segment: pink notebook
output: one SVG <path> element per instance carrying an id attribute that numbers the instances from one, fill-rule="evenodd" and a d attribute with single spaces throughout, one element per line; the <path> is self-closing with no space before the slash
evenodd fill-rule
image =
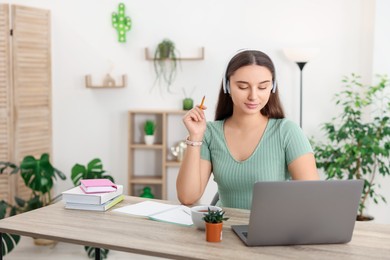
<path id="1" fill-rule="evenodd" d="M 84 179 L 80 180 L 81 183 L 80 188 L 86 193 L 99 193 L 116 191 L 117 190 L 117 186 L 112 182 L 108 179 Z"/>

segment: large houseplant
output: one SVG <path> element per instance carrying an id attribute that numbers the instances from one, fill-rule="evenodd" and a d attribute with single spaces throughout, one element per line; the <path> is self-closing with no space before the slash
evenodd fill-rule
<path id="1" fill-rule="evenodd" d="M 363 215 L 369 197 L 376 203 L 381 199 L 385 204 L 387 199 L 379 193 L 380 184 L 375 182 L 378 174 L 385 176 L 390 176 L 389 156 L 390 146 L 390 103 L 388 94 L 389 92 L 389 79 L 385 76 L 379 76 L 379 83 L 373 86 L 362 84 L 359 76 L 353 74 L 343 80 L 344 85 L 342 91 L 335 96 L 336 100 L 336 106 L 341 107 L 341 113 L 329 122 L 323 125 L 326 141 L 325 143 L 319 142 L 313 145 L 318 168 L 323 169 L 327 179 L 360 179 L 364 180 L 364 187 L 361 196 L 357 219 L 360 220 L 366 220 L 368 216 Z"/>
<path id="2" fill-rule="evenodd" d="M 26 186 L 31 189 L 30 197 L 26 200 L 15 196 L 15 205 L 9 202 L 3 201 L 0 202 L 0 219 L 5 217 L 8 211 L 10 216 L 36 209 L 47 205 L 55 201 L 58 197 L 52 198 L 51 193 L 54 183 L 56 179 L 56 175 L 62 180 L 66 180 L 66 176 L 60 171 L 52 166 L 50 162 L 49 154 L 45 153 L 38 159 L 37 159 L 30 155 L 25 157 L 19 166 L 10 162 L 0 162 L 0 174 L 7 172 L 10 174 L 15 174 L 20 172 L 20 174 Z M 5 235 L 2 240 L 2 244 L 7 245 L 7 249 L 3 248 L 3 254 L 9 253 L 17 244 L 20 240 L 20 236 L 10 235 Z M 41 239 L 34 242 L 40 243 Z"/>
<path id="3" fill-rule="evenodd" d="M 155 83 L 159 82 L 159 86 L 161 83 L 165 83 L 167 87 L 168 92 L 172 92 L 170 88 L 177 75 L 177 71 L 179 51 L 175 46 L 174 42 L 168 39 L 163 39 L 158 45 L 155 51 L 153 59 L 155 73 L 156 75 L 156 79 Z"/>
<path id="4" fill-rule="evenodd" d="M 76 163 L 71 170 L 71 180 L 75 186 L 80 186 L 80 179 L 99 179 L 103 178 L 108 179 L 115 183 L 114 178 L 105 172 L 101 159 L 95 158 L 90 161 L 86 166 Z M 84 248 L 87 253 L 89 258 L 95 258 L 95 248 L 88 246 L 84 246 Z M 100 258 L 103 259 L 107 258 L 109 251 L 108 249 L 103 249 L 103 247 L 100 251 Z"/>

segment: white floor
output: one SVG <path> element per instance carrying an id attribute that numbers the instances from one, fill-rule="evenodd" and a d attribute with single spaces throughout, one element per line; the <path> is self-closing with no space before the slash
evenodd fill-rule
<path id="1" fill-rule="evenodd" d="M 29 260 L 33 259 L 46 260 L 50 260 L 54 259 L 59 260 L 87 260 L 89 259 L 85 250 L 83 246 L 71 244 L 60 242 L 54 245 L 46 246 L 39 246 L 35 245 L 32 238 L 28 237 L 22 237 L 19 243 L 14 250 L 10 253 L 3 257 L 4 260 Z M 160 258 L 140 255 L 110 250 L 107 259 L 110 260 L 123 260 L 127 259 L 152 260 L 161 260 L 165 258 Z"/>

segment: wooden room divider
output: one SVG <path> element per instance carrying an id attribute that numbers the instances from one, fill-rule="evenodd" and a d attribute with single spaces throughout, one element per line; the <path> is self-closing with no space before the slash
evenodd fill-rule
<path id="1" fill-rule="evenodd" d="M 0 161 L 7 161 L 19 164 L 26 155 L 31 155 L 38 157 L 43 153 L 52 153 L 52 122 L 51 103 L 52 99 L 51 74 L 51 44 L 50 11 L 41 9 L 16 5 L 0 4 Z M 0 179 L 0 200 L 4 199 L 10 203 L 14 202 L 15 195 L 28 200 L 29 192 L 19 175 L 1 174 Z"/>

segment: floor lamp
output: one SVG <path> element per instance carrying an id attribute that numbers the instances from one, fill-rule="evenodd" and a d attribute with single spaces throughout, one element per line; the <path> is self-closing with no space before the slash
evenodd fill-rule
<path id="1" fill-rule="evenodd" d="M 300 121 L 300 126 L 302 129 L 302 118 L 303 118 L 302 114 L 303 92 L 303 69 L 309 60 L 310 60 L 316 56 L 318 52 L 318 49 L 314 48 L 300 49 L 294 49 L 288 48 L 284 49 L 283 49 L 285 56 L 291 61 L 295 62 L 298 66 L 300 70 L 300 118 L 299 123 Z"/>

